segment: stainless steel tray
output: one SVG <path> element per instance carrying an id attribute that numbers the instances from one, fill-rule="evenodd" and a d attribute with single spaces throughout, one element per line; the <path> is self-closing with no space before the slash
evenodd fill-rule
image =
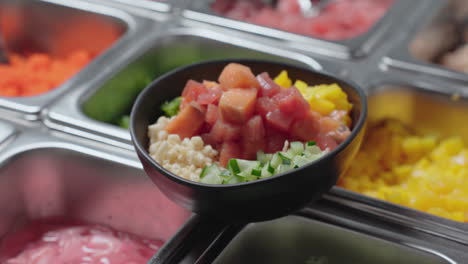
<path id="1" fill-rule="evenodd" d="M 119 60 L 108 66 L 113 70 L 105 74 L 99 74 L 85 86 L 80 87 L 51 106 L 45 119 L 46 125 L 52 128 L 129 149 L 133 149 L 128 131 L 117 126 L 92 119 L 84 113 L 83 109 L 104 107 L 108 110 L 95 111 L 97 116 L 102 116 L 116 107 L 122 108 L 121 115 L 129 111 L 136 95 L 135 91 L 144 88 L 148 82 L 142 82 L 141 77 L 149 82 L 162 73 L 152 70 L 164 64 L 168 64 L 167 54 L 190 52 L 187 56 L 191 57 L 187 62 L 181 61 L 180 65 L 201 60 L 203 58 L 222 58 L 235 56 L 258 57 L 282 60 L 306 66 L 318 70 L 324 70 L 339 73 L 341 68 L 321 60 L 316 60 L 304 55 L 282 49 L 253 39 L 249 40 L 245 37 L 236 37 L 232 35 L 228 38 L 220 32 L 198 27 L 178 26 L 174 25 L 165 30 L 155 31 L 140 45 L 130 41 L 122 49 L 128 50 L 130 44 L 134 52 L 127 57 L 120 56 Z M 112 99 L 110 104 L 104 106 L 98 102 L 90 102 L 95 95 L 102 98 L 116 91 L 118 86 L 119 92 L 129 97 L 127 102 L 123 102 L 122 106 L 115 106 L 119 103 Z M 133 79 L 138 87 L 126 87 L 122 86 Z M 144 77 L 135 74 L 135 70 L 146 72 Z M 165 59 L 160 59 L 159 50 L 166 54 Z M 128 92 L 129 88 L 135 90 Z M 101 121 L 107 121 L 104 117 Z"/>
<path id="2" fill-rule="evenodd" d="M 384 61 L 388 67 L 398 70 L 411 72 L 419 74 L 425 74 L 433 76 L 437 78 L 443 78 L 449 81 L 451 80 L 463 84 L 468 80 L 468 74 L 448 69 L 441 65 L 429 62 L 416 57 L 411 53 L 410 48 L 412 44 L 420 35 L 425 33 L 424 30 L 434 26 L 439 26 L 446 21 L 452 14 L 453 10 L 449 9 L 449 0 L 439 1 L 441 0 L 428 0 L 426 1 L 421 1 L 420 9 L 416 11 L 413 17 L 413 22 L 406 25 L 406 29 L 401 32 L 399 42 L 395 43 L 393 48 Z"/>
<path id="3" fill-rule="evenodd" d="M 16 132 L 16 129 L 13 124 L 6 122 L 0 120 L 0 149 L 4 144 L 5 146 L 6 142 L 13 138 Z"/>
<path id="4" fill-rule="evenodd" d="M 210 0 L 204 0 L 200 1 L 188 1 L 190 4 L 188 9 L 182 13 L 187 18 L 199 21 L 206 23 L 210 23 L 229 28 L 237 29 L 270 38 L 282 41 L 284 46 L 308 52 L 312 52 L 329 56 L 345 59 L 362 57 L 371 52 L 385 42 L 384 36 L 392 30 L 398 30 L 396 24 L 403 23 L 406 18 L 406 14 L 410 15 L 410 11 L 418 7 L 418 1 L 410 1 L 396 0 L 384 16 L 372 26 L 368 32 L 354 38 L 336 41 L 326 40 L 297 34 L 240 21 L 227 18 L 214 14 L 209 7 Z"/>
<path id="5" fill-rule="evenodd" d="M 465 126 L 460 126 L 456 120 L 464 120 L 468 113 L 468 93 L 463 87 L 445 83 L 440 80 L 427 79 L 419 78 L 415 79 L 413 74 L 409 73 L 389 72 L 376 72 L 368 74 L 371 76 L 364 86 L 369 96 L 369 119 L 377 119 L 388 117 L 398 119 L 416 128 L 434 130 L 440 132 L 441 137 L 459 136 L 466 140 L 467 131 Z M 339 202 L 349 207 L 358 208 L 363 211 L 390 219 L 413 229 L 437 235 L 468 245 L 468 224 L 449 220 L 420 211 L 377 199 L 372 198 L 335 186 L 325 198 Z M 438 109 L 438 114 L 427 114 L 434 109 Z M 454 94 L 458 98 L 454 102 Z"/>
<path id="6" fill-rule="evenodd" d="M 450 99 L 453 93 L 461 97 L 457 104 L 468 103 L 468 91 L 465 87 L 468 80 L 464 74 L 453 72 L 412 59 L 407 50 L 409 40 L 436 15 L 447 2 L 433 0 L 397 1 L 392 9 L 366 34 L 358 38 L 342 42 L 329 42 L 223 18 L 195 9 L 183 9 L 196 1 L 176 1 L 178 9 L 172 9 L 173 3 L 157 3 L 150 1 L 100 0 L 67 1 L 66 6 L 86 10 L 118 18 L 127 25 L 127 31 L 116 44 L 73 78 L 55 91 L 36 99 L 20 98 L 4 99 L 10 103 L 2 107 L 3 98 L 0 98 L 0 108 L 8 109 L 8 116 L 0 114 L 0 119 L 8 119 L 16 115 L 32 120 L 41 119 L 46 127 L 21 128 L 16 130 L 27 130 L 14 140 L 10 137 L 0 153 L 0 163 L 9 164 L 10 160 L 26 161 L 27 157 L 36 155 L 66 160 L 73 155 L 72 161 L 81 166 L 95 168 L 95 163 L 110 164 L 119 168 L 130 166 L 130 174 L 120 177 L 119 169 L 115 170 L 117 175 L 103 171 L 106 184 L 113 186 L 113 181 L 130 178 L 131 174 L 146 182 L 134 154 L 128 131 L 117 126 L 92 119 L 84 113 L 84 106 L 106 86 L 111 87 L 126 79 L 132 80 L 135 75 L 133 70 L 150 70 L 161 62 L 154 59 L 161 50 L 167 50 L 181 43 L 199 53 L 211 53 L 217 49 L 223 49 L 224 53 L 239 56 L 265 56 L 275 59 L 283 59 L 319 70 L 325 70 L 353 80 L 367 90 L 372 104 L 373 96 L 382 95 L 389 91 L 400 91 Z M 433 263 L 465 263 L 468 258 L 465 252 L 459 253 L 458 248 L 468 246 L 468 225 L 456 222 L 334 187 L 321 203 L 332 203 L 331 208 L 338 206 L 338 210 L 318 206 L 309 216 L 325 223 L 343 227 L 411 247 L 413 251 L 428 250 L 446 260 Z M 456 115 L 459 120 L 466 117 L 465 107 L 458 107 L 446 100 L 436 106 Z M 186 249 L 184 231 L 174 241 Z M 140 88 L 160 74 L 151 71 Z M 196 220 L 185 228 L 192 230 L 204 224 Z M 38 1 L 58 5 L 59 0 Z M 439 78 L 442 72 L 451 72 L 447 78 Z M 71 183 L 62 182 L 67 186 L 73 183 L 72 176 L 65 176 Z M 345 210 L 350 210 L 349 215 L 340 215 Z M 460 82 L 447 82 L 449 78 Z M 463 129 L 461 137 L 468 135 Z M 401 101 L 384 101 L 397 104 Z M 199 248 L 197 254 L 202 254 L 203 250 Z M 107 152 L 107 147 L 112 149 L 111 154 Z M 122 112 L 130 110 L 128 105 Z M 402 14 L 407 14 L 404 18 L 398 17 Z M 60 137 L 50 137 L 49 133 Z M 133 93 L 129 105 L 133 102 Z M 377 218 L 388 224 L 382 224 Z"/>
<path id="7" fill-rule="evenodd" d="M 4 12 L 17 12 L 24 27 L 21 31 L 17 39 L 6 39 L 7 45 L 10 51 L 15 52 L 19 45 L 32 45 L 30 48 L 35 51 L 44 51 L 51 52 L 54 48 L 54 42 L 64 30 L 72 30 L 71 25 L 85 21 L 93 20 L 94 25 L 93 30 L 105 33 L 111 31 L 120 31 L 125 34 L 120 38 L 131 38 L 135 33 L 135 26 L 140 22 L 138 18 L 132 17 L 120 10 L 90 3 L 83 1 L 77 1 L 73 0 L 67 1 L 46 0 L 32 1 L 24 0 L 26 1 L 3 1 L 0 5 L 0 9 L 12 8 Z M 57 97 L 79 85 L 86 85 L 86 80 L 94 73 L 102 70 L 103 66 L 107 64 L 109 57 L 108 52 L 103 52 L 87 66 L 83 68 L 80 72 L 64 83 L 55 89 L 41 95 L 29 97 L 0 97 L 0 109 L 7 115 L 13 115 L 19 118 L 29 120 L 35 120 L 39 119 L 40 112 Z M 86 45 L 92 46 L 93 39 L 83 39 L 82 42 Z M 71 46 L 68 49 L 80 48 Z"/>
<path id="8" fill-rule="evenodd" d="M 191 213 L 169 201 L 153 184 L 145 175 L 133 153 L 129 152 L 114 152 L 107 147 L 94 144 L 84 144 L 58 138 L 45 133 L 27 129 L 0 152 L 0 238 L 33 220 L 59 219 L 106 225 L 117 230 L 132 233 L 145 238 L 167 240 L 184 224 Z"/>

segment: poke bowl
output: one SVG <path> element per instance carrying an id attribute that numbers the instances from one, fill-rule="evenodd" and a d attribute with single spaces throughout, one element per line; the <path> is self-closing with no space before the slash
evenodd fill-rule
<path id="1" fill-rule="evenodd" d="M 276 218 L 298 210 L 320 197 L 335 184 L 356 153 L 362 140 L 367 112 L 366 96 L 358 86 L 328 74 L 301 67 L 273 61 L 244 59 L 230 60 L 207 61 L 176 69 L 153 81 L 138 97 L 132 110 L 130 127 L 133 144 L 146 173 L 164 194 L 178 204 L 196 213 L 224 221 L 234 222 L 259 221 Z M 332 129 L 324 130 L 325 124 L 334 124 Z"/>

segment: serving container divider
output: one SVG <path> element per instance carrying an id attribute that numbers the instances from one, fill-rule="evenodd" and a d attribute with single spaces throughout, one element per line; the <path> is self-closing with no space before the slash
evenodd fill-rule
<path id="1" fill-rule="evenodd" d="M 447 98 L 456 93 L 464 102 L 468 97 L 468 93 L 463 84 L 468 80 L 465 75 L 413 60 L 407 49 L 415 34 L 435 16 L 447 2 L 429 0 L 408 1 L 398 0 L 383 18 L 367 34 L 351 40 L 334 42 L 310 38 L 220 17 L 207 12 L 207 1 L 176 0 L 165 3 L 143 0 L 74 0 L 70 1 L 42 0 L 36 2 L 73 7 L 116 18 L 125 25 L 126 30 L 119 40 L 79 73 L 56 90 L 36 98 L 0 98 L 0 119 L 21 121 L 11 123 L 0 120 L 0 165 L 8 165 L 10 159 L 21 158 L 22 153 L 47 151 L 51 149 L 82 154 L 90 159 L 103 160 L 136 171 L 140 180 L 149 181 L 146 177 L 142 177 L 141 166 L 135 156 L 128 131 L 119 127 L 94 120 L 83 113 L 83 105 L 107 82 L 151 50 L 157 51 L 167 40 L 183 41 L 189 39 L 196 40 L 200 46 L 211 44 L 242 52 L 244 48 L 259 52 L 274 54 L 318 70 L 324 70 L 355 81 L 371 95 L 380 93 L 382 85 L 403 86 L 433 94 L 444 94 Z M 468 245 L 468 228 L 465 223 L 459 223 L 352 192 L 335 186 L 321 201 L 297 213 L 298 216 L 344 228 L 387 240 L 419 250 L 428 251 L 446 260 L 438 263 L 464 263 L 468 258 L 463 248 Z M 193 215 L 165 245 L 153 259 L 151 263 L 211 263 L 231 242 L 233 238 L 243 230 L 244 225 L 224 225 L 212 220 Z M 435 78 L 443 75 L 448 80 Z M 407 18 L 400 18 L 401 14 L 407 14 Z M 29 120 L 39 124 L 30 125 Z"/>

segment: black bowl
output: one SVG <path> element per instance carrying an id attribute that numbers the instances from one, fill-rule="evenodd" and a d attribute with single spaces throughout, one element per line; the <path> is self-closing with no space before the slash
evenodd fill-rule
<path id="1" fill-rule="evenodd" d="M 337 182 L 339 176 L 345 169 L 357 151 L 362 140 L 367 111 L 366 97 L 363 91 L 356 85 L 333 76 L 305 68 L 272 61 L 239 59 L 241 60 L 224 60 L 208 61 L 194 64 L 171 71 L 154 81 L 140 93 L 134 105 L 131 115 L 131 136 L 139 158 L 147 174 L 165 195 L 178 204 L 196 213 L 230 222 L 247 221 L 258 221 L 271 219 L 285 215 L 300 209 L 326 192 Z M 338 83 L 346 93 L 353 106 L 351 114 L 353 125 L 351 135 L 335 149 L 314 162 L 293 171 L 254 181 L 230 185 L 209 185 L 190 181 L 171 173 L 151 158 L 148 152 L 148 141 L 147 130 L 149 125 L 154 123 L 162 113 L 159 105 L 180 95 L 188 79 L 201 80 L 216 80 L 224 67 L 231 62 L 237 62 L 250 67 L 255 75 L 266 71 L 273 77 L 282 70 L 287 70 L 292 80 L 300 79 L 310 84 L 323 84 Z M 147 203 L 152 201 L 141 201 Z"/>

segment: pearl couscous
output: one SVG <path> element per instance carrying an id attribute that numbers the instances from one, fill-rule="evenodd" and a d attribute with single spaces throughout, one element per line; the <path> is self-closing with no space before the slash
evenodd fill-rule
<path id="1" fill-rule="evenodd" d="M 468 148 L 460 138 L 454 138 L 440 139 L 434 136 L 418 134 L 410 128 L 404 126 L 401 122 L 393 120 L 384 120 L 369 126 L 367 134 L 362 146 L 353 163 L 339 182 L 340 186 L 363 194 L 420 210 L 436 215 L 457 221 L 468 222 Z"/>
<path id="2" fill-rule="evenodd" d="M 150 143 L 149 152 L 152 158 L 159 163 L 166 169 L 186 179 L 198 182 L 200 181 L 199 175 L 204 167 L 215 163 L 215 161 L 219 153 L 209 145 L 205 146 L 201 137 L 197 136 L 181 140 L 178 134 L 168 134 L 165 130 L 165 128 L 171 119 L 163 116 L 157 120 L 155 124 L 149 126 L 148 131 L 148 135 L 150 139 Z"/>

